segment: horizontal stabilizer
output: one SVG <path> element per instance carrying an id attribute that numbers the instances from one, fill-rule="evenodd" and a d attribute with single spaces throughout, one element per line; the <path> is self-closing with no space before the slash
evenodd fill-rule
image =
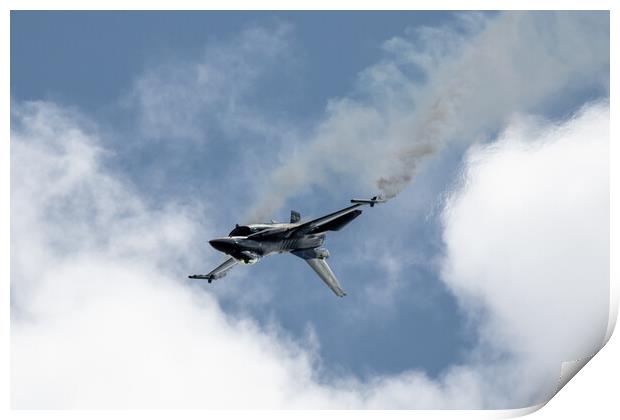
<path id="1" fill-rule="evenodd" d="M 323 281 L 338 297 L 342 297 L 346 295 L 339 283 L 334 274 L 327 263 L 325 259 L 315 258 L 317 259 L 307 259 L 305 260 L 310 266 L 319 276 Z"/>

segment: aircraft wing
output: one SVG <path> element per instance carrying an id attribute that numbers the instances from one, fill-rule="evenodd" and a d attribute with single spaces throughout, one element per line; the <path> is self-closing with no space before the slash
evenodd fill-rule
<path id="1" fill-rule="evenodd" d="M 319 276 L 323 281 L 338 297 L 342 297 L 346 295 L 346 294 L 341 287 L 337 279 L 327 263 L 325 259 L 313 258 L 315 259 L 304 259 L 310 266 Z"/>
<path id="2" fill-rule="evenodd" d="M 298 235 L 302 235 L 322 232 L 328 230 L 338 230 L 340 229 L 362 213 L 361 210 L 356 210 L 363 205 L 359 203 L 348 207 L 313 220 L 304 223 L 291 229 L 289 235 L 289 236 Z"/>
<path id="3" fill-rule="evenodd" d="M 208 274 L 200 274 L 190 275 L 189 278 L 194 279 L 206 279 L 210 284 L 214 280 L 218 279 L 225 276 L 230 269 L 235 266 L 238 262 L 235 258 L 230 257 L 218 266 Z"/>
<path id="4" fill-rule="evenodd" d="M 371 199 L 351 199 L 353 205 L 313 220 L 301 224 L 295 227 L 291 228 L 287 235 L 288 236 L 311 234 L 323 232 L 328 230 L 335 231 L 339 230 L 361 214 L 363 212 L 357 208 L 367 204 L 372 207 L 376 204 L 385 202 L 385 200 L 376 196 Z"/>

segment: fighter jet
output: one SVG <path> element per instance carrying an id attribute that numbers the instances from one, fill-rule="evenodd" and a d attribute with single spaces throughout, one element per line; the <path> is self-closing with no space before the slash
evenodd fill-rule
<path id="1" fill-rule="evenodd" d="M 324 282 L 339 298 L 346 295 L 326 261 L 330 253 L 323 246 L 327 231 L 339 231 L 363 212 L 358 208 L 368 204 L 373 208 L 375 204 L 385 202 L 385 200 L 376 196 L 370 199 L 351 199 L 353 205 L 313 220 L 302 223 L 300 213 L 292 209 L 289 223 L 280 223 L 276 222 L 244 225 L 236 225 L 227 237 L 216 238 L 209 241 L 210 245 L 217 250 L 228 255 L 227 259 L 208 274 L 189 275 L 190 279 L 206 279 L 210 283 L 214 280 L 224 277 L 230 269 L 239 263 L 246 264 L 253 264 L 257 262 L 263 257 L 277 253 L 290 253 L 306 261 Z"/>

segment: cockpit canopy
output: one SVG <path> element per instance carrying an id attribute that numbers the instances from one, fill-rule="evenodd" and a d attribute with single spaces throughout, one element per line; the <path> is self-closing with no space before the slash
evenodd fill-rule
<path id="1" fill-rule="evenodd" d="M 253 233 L 252 229 L 248 226 L 242 225 L 243 226 L 237 225 L 235 227 L 229 234 L 230 237 L 235 236 L 248 236 Z"/>

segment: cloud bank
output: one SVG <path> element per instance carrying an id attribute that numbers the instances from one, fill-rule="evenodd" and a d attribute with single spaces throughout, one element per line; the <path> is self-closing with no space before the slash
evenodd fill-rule
<path id="1" fill-rule="evenodd" d="M 513 121 L 494 144 L 470 149 L 462 182 L 448 200 L 443 213 L 445 252 L 441 278 L 458 300 L 465 315 L 478 327 L 481 339 L 462 364 L 449 367 L 436 380 L 414 370 L 393 376 L 379 376 L 363 383 L 351 377 L 324 382 L 317 378 L 322 363 L 313 350 L 312 337 L 301 343 L 288 338 L 276 324 L 264 329 L 248 318 L 227 316 L 211 293 L 180 281 L 182 268 L 196 258 L 195 233 L 209 230 L 192 211 L 174 203 L 157 207 L 101 162 L 106 152 L 96 126 L 74 112 L 41 102 L 14 105 L 11 138 L 11 403 L 14 408 L 155 408 L 159 407 L 380 408 L 500 408 L 519 407 L 543 401 L 554 393 L 561 361 L 590 355 L 601 345 L 606 327 L 609 272 L 608 105 L 590 105 L 572 119 L 557 123 L 522 118 Z"/>
<path id="2" fill-rule="evenodd" d="M 448 202 L 443 212 L 446 255 L 443 270 L 443 279 L 472 318 L 481 308 L 477 305 L 483 301 L 482 315 L 485 320 L 480 328 L 481 347 L 496 348 L 498 343 L 516 358 L 516 368 L 510 375 L 532 384 L 530 389 L 512 388 L 513 395 L 528 391 L 551 396 L 559 370 L 558 360 L 567 361 L 593 355 L 604 342 L 609 313 L 609 112 L 606 103 L 585 108 L 573 119 L 559 125 L 528 121 L 517 121 L 506 130 L 495 144 L 471 150 L 468 157 L 464 185 Z"/>

